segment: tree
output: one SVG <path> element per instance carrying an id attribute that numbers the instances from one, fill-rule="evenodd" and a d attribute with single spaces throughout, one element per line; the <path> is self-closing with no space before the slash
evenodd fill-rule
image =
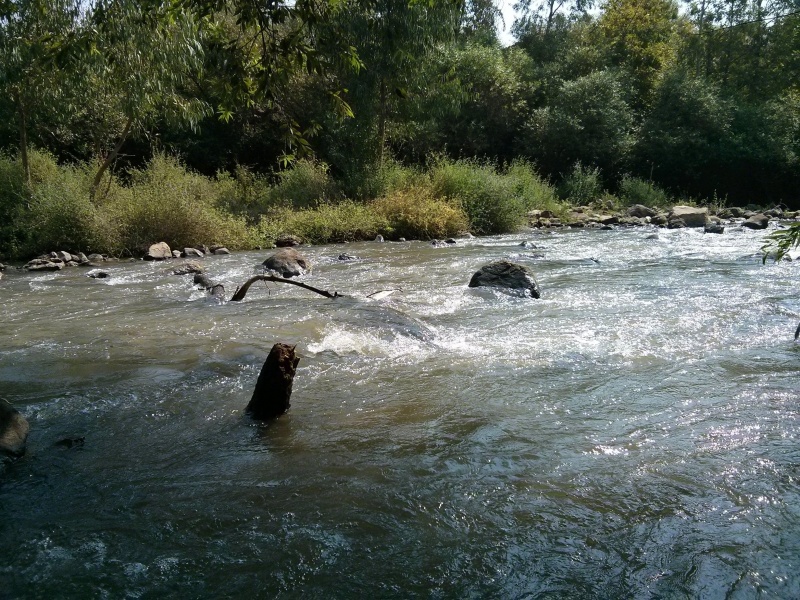
<path id="1" fill-rule="evenodd" d="M 676 59 L 680 35 L 685 29 L 679 19 L 677 4 L 672 0 L 609 0 L 598 22 L 600 37 L 599 43 L 605 48 L 611 65 L 619 68 L 630 75 L 631 84 L 637 92 L 635 102 L 637 107 L 646 106 L 660 76 Z"/>
<path id="2" fill-rule="evenodd" d="M 565 173 L 577 162 L 587 165 L 596 166 L 609 173 L 624 162 L 631 148 L 634 119 L 633 111 L 626 100 L 623 87 L 615 74 L 609 71 L 598 71 L 571 81 L 564 82 L 557 95 L 558 101 L 535 110 L 520 135 L 518 151 L 536 160 L 546 171 L 554 174 Z"/>
<path id="3" fill-rule="evenodd" d="M 4 114 L 13 114 L 16 121 L 19 153 L 26 183 L 30 184 L 31 175 L 28 155 L 31 125 L 39 120 L 45 112 L 69 111 L 71 105 L 69 92 L 76 79 L 69 80 L 72 72 L 63 68 L 74 40 L 80 12 L 80 2 L 76 0 L 20 0 L 0 4 L 0 87 Z"/>
<path id="4" fill-rule="evenodd" d="M 155 120 L 177 121 L 193 125 L 212 110 L 207 103 L 184 92 L 185 87 L 202 66 L 202 48 L 199 42 L 200 32 L 197 21 L 191 13 L 174 14 L 160 6 L 143 4 L 132 0 L 102 0 L 95 5 L 92 20 L 92 28 L 85 33 L 85 92 L 87 96 L 87 122 L 92 129 L 99 164 L 91 185 L 91 195 L 94 196 L 105 174 L 116 159 L 124 143 L 132 134 L 145 132 Z"/>

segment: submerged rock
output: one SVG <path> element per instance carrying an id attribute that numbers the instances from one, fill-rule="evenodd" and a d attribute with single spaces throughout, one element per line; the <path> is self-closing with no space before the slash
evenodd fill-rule
<path id="1" fill-rule="evenodd" d="M 214 284 L 206 273 L 195 273 L 193 280 L 194 285 L 200 286 L 206 289 L 212 288 Z"/>
<path id="2" fill-rule="evenodd" d="M 534 298 L 540 298 L 540 289 L 532 271 L 526 266 L 506 260 L 501 260 L 483 266 L 473 275 L 469 283 L 469 287 L 496 287 L 527 291 Z"/>
<path id="3" fill-rule="evenodd" d="M 25 451 L 26 440 L 30 429 L 28 422 L 9 402 L 4 399 L 0 398 L 0 453 L 15 457 L 21 456 Z"/>
<path id="4" fill-rule="evenodd" d="M 204 267 L 198 263 L 190 261 L 188 261 L 178 266 L 172 270 L 172 274 L 177 275 L 185 275 L 195 273 L 200 273 L 204 272 Z"/>
<path id="5" fill-rule="evenodd" d="M 310 263 L 298 252 L 291 248 L 282 248 L 274 254 L 266 259 L 262 264 L 265 269 L 274 271 L 278 273 L 283 277 L 291 277 L 303 275 L 310 270 Z"/>

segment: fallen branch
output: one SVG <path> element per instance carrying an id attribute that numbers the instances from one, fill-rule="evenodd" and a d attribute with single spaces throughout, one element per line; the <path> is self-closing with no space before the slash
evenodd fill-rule
<path id="1" fill-rule="evenodd" d="M 292 284 L 329 298 L 336 298 L 341 296 L 336 292 L 328 292 L 300 282 L 276 276 L 268 275 L 257 275 L 250 279 L 237 289 L 230 301 L 239 301 L 244 298 L 250 286 L 257 281 L 268 281 Z"/>

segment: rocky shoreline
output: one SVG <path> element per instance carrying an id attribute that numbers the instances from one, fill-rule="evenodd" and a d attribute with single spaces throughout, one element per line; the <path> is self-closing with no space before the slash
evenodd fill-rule
<path id="1" fill-rule="evenodd" d="M 707 207 L 676 205 L 667 210 L 653 208 L 638 204 L 621 211 L 595 206 L 578 206 L 573 208 L 565 219 L 560 218 L 553 212 L 545 210 L 534 210 L 527 213 L 528 225 L 535 229 L 570 229 L 581 228 L 612 229 L 616 227 L 634 227 L 653 226 L 672 229 L 683 228 L 703 228 L 705 233 L 722 234 L 726 227 L 741 227 L 758 230 L 767 228 L 772 221 L 800 221 L 800 211 L 790 211 L 781 206 L 761 211 L 755 211 L 737 207 L 725 207 L 713 212 Z M 121 260 L 105 254 L 79 252 L 75 254 L 61 250 L 42 255 L 16 268 L 31 272 L 48 271 L 58 271 L 68 267 L 101 267 L 104 262 Z M 200 245 L 179 250 L 170 248 L 165 242 L 157 242 L 148 247 L 139 259 L 133 258 L 129 260 L 153 260 L 158 261 L 176 258 L 202 258 L 209 255 L 220 255 L 231 254 L 227 248 L 217 245 L 212 246 Z M 302 240 L 295 236 L 281 235 L 275 241 L 273 247 L 289 247 L 302 244 Z M 433 239 L 433 244 L 445 246 L 456 242 L 448 239 L 446 243 Z M 0 263 L 0 279 L 7 266 Z M 379 236 L 381 242 L 384 236 Z"/>

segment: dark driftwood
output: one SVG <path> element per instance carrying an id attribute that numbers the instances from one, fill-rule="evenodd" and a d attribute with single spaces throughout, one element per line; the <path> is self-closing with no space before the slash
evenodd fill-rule
<path id="1" fill-rule="evenodd" d="M 262 420 L 275 418 L 286 412 L 290 406 L 290 398 L 292 391 L 293 380 L 299 360 L 295 353 L 295 346 L 291 346 L 281 343 L 276 343 L 273 347 L 264 364 L 258 378 L 254 392 L 246 410 L 253 418 Z"/>
<path id="2" fill-rule="evenodd" d="M 340 295 L 336 292 L 330 292 L 316 288 L 300 282 L 276 276 L 268 275 L 259 275 L 251 278 L 240 287 L 236 291 L 231 299 L 232 302 L 242 300 L 245 296 L 250 286 L 257 281 L 268 281 L 292 284 L 329 298 L 336 298 Z"/>
<path id="3" fill-rule="evenodd" d="M 794 337 L 796 341 L 800 336 L 800 324 L 799 324 Z"/>

